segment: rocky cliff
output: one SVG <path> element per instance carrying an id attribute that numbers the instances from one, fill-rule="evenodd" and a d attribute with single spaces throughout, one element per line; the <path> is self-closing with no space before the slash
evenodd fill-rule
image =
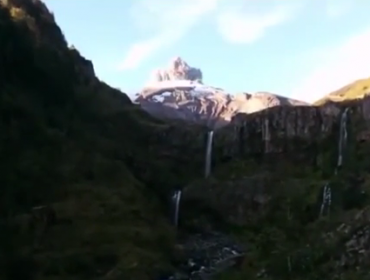
<path id="1" fill-rule="evenodd" d="M 138 94 L 136 100 L 141 106 L 145 110 L 154 116 L 163 119 L 180 119 L 186 121 L 203 125 L 215 129 L 222 127 L 228 124 L 235 115 L 239 113 L 251 113 L 275 106 L 296 106 L 307 105 L 307 103 L 266 92 L 258 92 L 254 94 L 242 93 L 233 95 L 219 88 L 207 86 L 200 82 L 203 76 L 200 70 L 189 66 L 185 61 L 180 58 L 176 58 L 170 64 L 169 68 L 157 71 L 154 79 L 143 88 L 142 92 Z"/>
<path id="2" fill-rule="evenodd" d="M 70 48 L 48 9 L 41 1 L 3 0 L 0 7 L 0 125 L 2 133 L 0 140 L 0 275 L 0 279 L 98 279 L 102 280 L 135 279 L 163 279 L 163 272 L 175 275 L 179 279 L 187 279 L 176 273 L 185 261 L 193 270 L 216 264 L 219 258 L 237 251 L 222 235 L 213 234 L 199 246 L 199 239 L 178 244 L 176 240 L 194 231 L 212 233 L 217 230 L 243 245 L 245 256 L 239 267 L 219 274 L 217 279 L 344 279 L 368 279 L 369 218 L 370 164 L 369 158 L 370 98 L 339 103 L 331 102 L 321 106 L 275 106 L 262 110 L 266 104 L 276 104 L 275 95 L 263 94 L 263 100 L 244 94 L 233 98 L 244 100 L 255 99 L 257 104 L 231 114 L 229 124 L 215 131 L 212 152 L 212 172 L 210 178 L 202 179 L 208 126 L 181 120 L 163 122 L 152 117 L 130 101 L 126 95 L 96 79 L 92 62 L 82 57 L 77 50 Z M 173 189 L 183 189 L 180 211 L 179 227 L 176 232 L 169 222 L 166 199 Z M 175 88 L 186 94 L 202 86 L 204 96 L 210 94 L 205 86 L 194 80 Z M 161 89 L 146 89 L 148 96 Z M 192 259 L 183 255 L 191 251 Z"/>
<path id="3" fill-rule="evenodd" d="M 268 279 L 285 279 L 290 276 L 296 279 L 318 279 L 325 276 L 334 279 L 361 279 L 366 276 L 365 262 L 369 260 L 367 246 L 370 236 L 367 231 L 370 221 L 364 213 L 369 198 L 368 161 L 363 154 L 369 149 L 370 99 L 366 98 L 340 103 L 332 103 L 321 106 L 279 107 L 269 109 L 251 114 L 238 114 L 232 124 L 217 131 L 214 137 L 213 175 L 210 179 L 192 182 L 185 188 L 184 196 L 187 213 L 184 218 L 192 226 L 219 224 L 238 234 L 244 234 L 245 243 L 250 245 L 243 271 L 236 273 L 226 273 L 223 279 L 240 279 L 237 277 L 261 277 Z M 326 186 L 330 186 L 330 196 L 328 196 Z"/>
<path id="4" fill-rule="evenodd" d="M 158 82 L 165 81 L 182 80 L 196 81 L 202 84 L 203 76 L 202 71 L 198 68 L 192 67 L 185 61 L 180 57 L 174 57 L 170 62 L 168 67 L 164 69 L 158 69 L 153 72 L 151 77 L 150 82 Z"/>

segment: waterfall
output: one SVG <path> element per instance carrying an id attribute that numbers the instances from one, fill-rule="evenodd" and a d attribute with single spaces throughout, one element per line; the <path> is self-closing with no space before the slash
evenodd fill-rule
<path id="1" fill-rule="evenodd" d="M 269 123 L 269 119 L 265 117 L 264 124 L 262 127 L 262 137 L 265 144 L 264 150 L 265 148 L 265 153 L 269 152 L 269 146 L 270 136 Z"/>
<path id="2" fill-rule="evenodd" d="M 343 151 L 347 143 L 347 138 L 348 134 L 347 129 L 347 117 L 349 108 L 346 108 L 343 112 L 341 116 L 340 125 L 340 132 L 338 144 L 338 156 L 336 172 L 339 167 L 342 166 L 343 160 Z"/>
<path id="3" fill-rule="evenodd" d="M 338 155 L 337 164 L 335 170 L 335 176 L 338 172 L 338 168 L 342 166 L 343 162 L 343 152 L 345 147 L 347 143 L 348 132 L 347 129 L 347 119 L 349 108 L 347 108 L 342 112 L 340 120 L 339 138 L 338 143 Z M 322 202 L 320 212 L 320 216 L 322 216 L 323 215 L 326 208 L 328 209 L 328 214 L 330 211 L 332 191 L 328 182 L 324 187 L 323 192 Z"/>
<path id="4" fill-rule="evenodd" d="M 320 210 L 320 216 L 322 216 L 323 215 L 326 208 L 328 209 L 328 213 L 330 212 L 331 198 L 331 188 L 329 184 L 330 183 L 326 183 L 323 190 L 322 202 Z"/>
<path id="5" fill-rule="evenodd" d="M 213 141 L 214 131 L 212 130 L 207 132 L 207 138 L 206 152 L 205 159 L 205 176 L 206 178 L 210 175 L 211 171 L 212 150 L 212 145 Z"/>
<path id="6" fill-rule="evenodd" d="M 172 209 L 173 219 L 173 223 L 177 228 L 178 224 L 179 214 L 179 209 L 181 197 L 182 191 L 180 190 L 175 190 L 172 196 L 171 203 L 172 201 L 173 211 Z"/>

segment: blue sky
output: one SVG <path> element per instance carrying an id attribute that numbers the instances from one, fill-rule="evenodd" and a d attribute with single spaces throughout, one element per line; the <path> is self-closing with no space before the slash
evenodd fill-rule
<path id="1" fill-rule="evenodd" d="M 173 57 L 180 56 L 192 66 L 202 69 L 205 83 L 214 86 L 221 87 L 230 92 L 246 92 L 267 91 L 304 100 L 311 101 L 356 79 L 370 76 L 370 24 L 368 13 L 370 9 L 370 1 L 362 0 L 111 0 L 100 1 L 96 0 L 82 1 L 70 0 L 44 0 L 48 7 L 53 12 L 69 43 L 74 45 L 87 58 L 93 61 L 96 72 L 100 79 L 132 96 L 147 82 L 153 70 L 157 68 L 165 67 Z"/>

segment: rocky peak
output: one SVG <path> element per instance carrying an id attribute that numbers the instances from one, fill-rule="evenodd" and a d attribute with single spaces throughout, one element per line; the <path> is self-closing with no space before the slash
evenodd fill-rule
<path id="1" fill-rule="evenodd" d="M 153 82 L 169 81 L 178 80 L 187 80 L 201 82 L 203 77 L 202 72 L 199 68 L 190 67 L 189 64 L 180 57 L 174 57 L 170 62 L 168 67 L 163 69 L 159 69 L 155 70 L 150 81 Z"/>

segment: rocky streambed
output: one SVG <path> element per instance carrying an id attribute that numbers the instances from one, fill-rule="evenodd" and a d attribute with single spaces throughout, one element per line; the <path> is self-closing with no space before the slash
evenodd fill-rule
<path id="1" fill-rule="evenodd" d="M 178 246 L 180 247 L 183 254 L 183 260 L 177 264 L 176 270 L 173 274 L 164 276 L 157 280 L 182 280 L 211 279 L 211 277 L 227 269 L 234 267 L 238 267 L 244 259 L 244 255 L 245 249 L 238 242 L 228 235 L 218 232 L 209 232 L 205 233 L 193 234 L 179 241 Z"/>

